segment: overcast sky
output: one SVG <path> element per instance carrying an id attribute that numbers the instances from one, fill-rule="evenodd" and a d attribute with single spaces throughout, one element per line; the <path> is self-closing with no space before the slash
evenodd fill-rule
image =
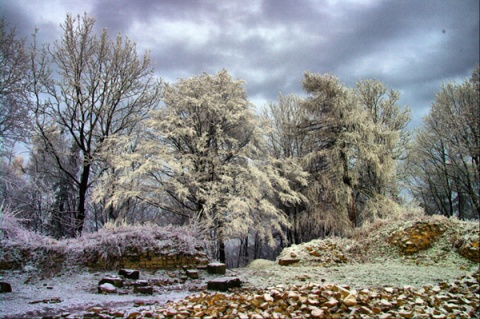
<path id="1" fill-rule="evenodd" d="M 139 51 L 150 50 L 156 73 L 168 82 L 206 72 L 212 74 L 225 67 L 233 77 L 245 80 L 249 98 L 258 108 L 275 99 L 279 92 L 304 95 L 301 85 L 304 72 L 333 73 L 349 86 L 362 79 L 374 78 L 401 92 L 400 104 L 410 106 L 413 111 L 412 127 L 419 125 L 423 116 L 427 113 L 442 82 L 459 81 L 469 77 L 474 66 L 479 60 L 479 0 L 396 0 L 388 1 L 366 0 L 230 0 L 4 0 L 0 0 L 0 13 L 22 35 L 30 35 L 37 26 L 41 42 L 52 42 L 61 36 L 60 24 L 64 21 L 67 13 L 78 14 L 86 13 L 96 19 L 97 30 L 107 28 L 112 38 L 119 33 L 136 42 Z"/>

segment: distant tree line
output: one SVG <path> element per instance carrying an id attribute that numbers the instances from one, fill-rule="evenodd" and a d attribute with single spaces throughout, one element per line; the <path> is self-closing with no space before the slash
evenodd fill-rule
<path id="1" fill-rule="evenodd" d="M 404 203 L 402 193 L 410 192 L 428 214 L 439 214 L 466 219 L 479 218 L 480 157 L 479 66 L 475 68 L 471 78 L 462 83 L 450 83 L 442 86 L 422 127 L 413 133 L 407 129 L 411 116 L 410 109 L 397 105 L 401 94 L 376 80 L 363 80 L 348 88 L 335 75 L 305 73 L 303 85 L 307 97 L 281 94 L 258 114 L 248 98 L 243 81 L 233 79 L 225 69 L 213 75 L 203 74 L 167 83 L 155 77 L 148 53 L 139 56 L 134 43 L 122 36 L 112 39 L 106 31 L 94 34 L 94 18 L 68 15 L 62 26 L 63 36 L 52 44 L 38 44 L 35 36 L 29 48 L 2 19 L 0 25 L 1 67 L 0 80 L 0 139 L 1 147 L 0 204 L 16 211 L 30 229 L 58 238 L 79 236 L 83 231 L 96 231 L 109 221 L 125 221 L 129 223 L 189 224 L 203 231 L 204 237 L 213 241 L 217 258 L 241 265 L 253 258 L 268 257 L 275 248 L 331 235 L 343 235 L 367 222 L 397 214 Z M 20 142 L 28 147 L 28 159 L 23 159 L 14 152 Z"/>

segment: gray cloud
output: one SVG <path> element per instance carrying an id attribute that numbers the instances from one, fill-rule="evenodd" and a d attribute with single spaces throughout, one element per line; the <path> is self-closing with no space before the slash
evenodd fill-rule
<path id="1" fill-rule="evenodd" d="M 475 63 L 479 62 L 479 0 L 452 0 L 356 1 L 309 0 L 297 1 L 279 0 L 233 1 L 195 0 L 177 1 L 137 0 L 88 0 L 74 4 L 58 1 L 53 6 L 50 1 L 36 1 L 33 6 L 26 0 L 4 0 L 0 7 L 2 13 L 11 25 L 16 25 L 23 35 L 31 34 L 35 25 L 39 27 L 41 39 L 47 41 L 57 40 L 61 32 L 59 26 L 67 13 L 80 14 L 85 12 L 97 19 L 97 29 L 107 28 L 111 36 L 121 33 L 138 43 L 138 48 L 150 50 L 158 75 L 170 81 L 204 72 L 213 73 L 225 67 L 235 77 L 245 80 L 249 96 L 260 104 L 276 98 L 278 92 L 302 94 L 301 82 L 304 71 L 336 73 L 347 85 L 353 85 L 358 79 L 377 78 L 389 86 L 402 92 L 401 105 L 407 104 L 414 109 L 414 125 L 420 124 L 420 116 L 425 114 L 442 82 L 468 77 Z M 39 14 L 39 10 L 47 14 Z"/>

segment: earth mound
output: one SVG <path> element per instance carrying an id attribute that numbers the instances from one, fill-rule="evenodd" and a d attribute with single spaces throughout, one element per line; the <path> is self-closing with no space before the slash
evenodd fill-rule
<path id="1" fill-rule="evenodd" d="M 327 267 L 345 264 L 366 263 L 372 263 L 393 260 L 405 263 L 413 263 L 417 265 L 447 265 L 466 269 L 480 262 L 480 250 L 479 246 L 480 228 L 478 222 L 461 221 L 457 219 L 440 216 L 425 216 L 411 220 L 379 221 L 373 224 L 365 226 L 357 230 L 351 238 L 335 238 L 319 239 L 285 248 L 276 261 L 281 265 L 307 265 Z"/>

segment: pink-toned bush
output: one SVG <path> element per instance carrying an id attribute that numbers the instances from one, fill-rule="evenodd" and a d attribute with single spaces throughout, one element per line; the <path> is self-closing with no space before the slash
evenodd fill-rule
<path id="1" fill-rule="evenodd" d="M 80 238 L 58 240 L 27 230 L 13 212 L 0 206 L 0 268 L 15 268 L 24 267 L 28 264 L 43 269 L 54 267 L 58 269 L 64 267 L 77 266 L 81 267 L 86 265 L 91 258 L 101 258 L 105 260 L 113 260 L 126 254 L 139 253 L 167 254 L 172 253 L 194 254 L 206 246 L 198 234 L 191 228 L 175 226 L 161 227 L 153 224 L 141 225 L 118 225 L 108 224 L 97 232 L 83 234 Z"/>

